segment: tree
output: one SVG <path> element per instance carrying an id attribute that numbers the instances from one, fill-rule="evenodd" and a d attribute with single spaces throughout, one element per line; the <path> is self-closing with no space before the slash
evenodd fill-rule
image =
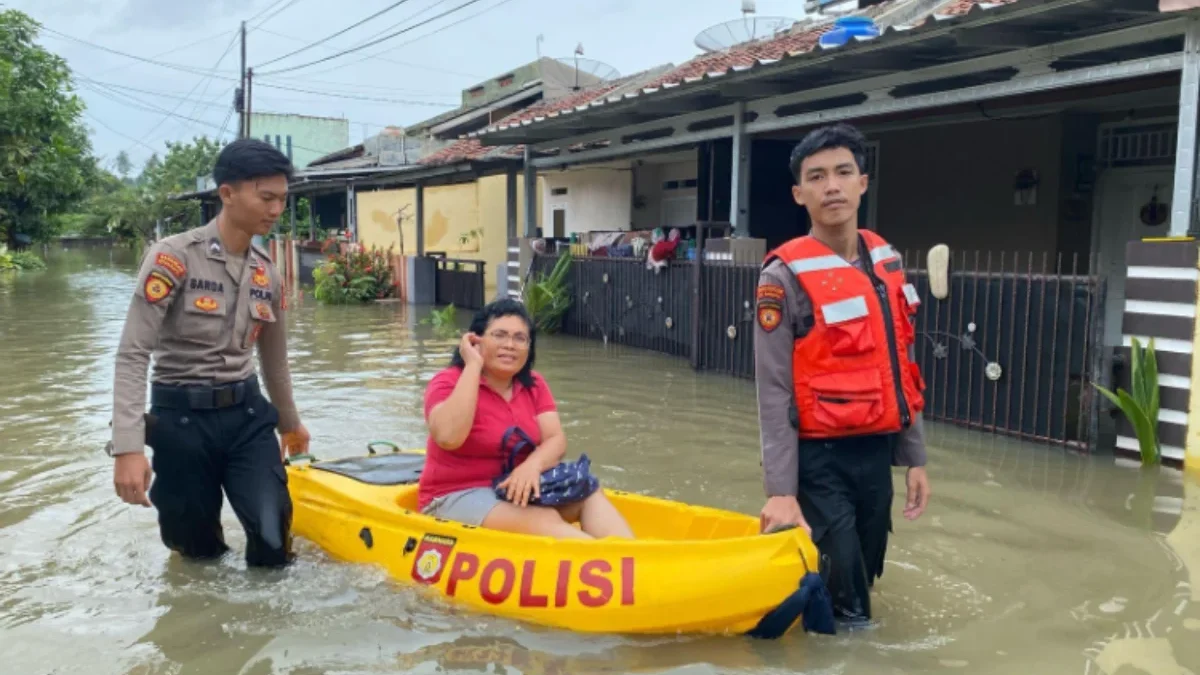
<path id="1" fill-rule="evenodd" d="M 209 174 L 222 147 L 216 140 L 198 136 L 191 142 L 166 142 L 167 152 L 161 160 L 156 152 L 146 163 L 141 173 L 134 180 L 123 180 L 110 172 L 99 168 L 90 193 L 80 212 L 63 218 L 64 225 L 81 234 L 112 237 L 122 241 L 148 242 L 153 239 L 157 222 L 162 221 L 164 234 L 176 233 L 201 225 L 196 201 L 177 201 L 170 198 L 175 195 L 196 190 L 196 178 Z"/>
<path id="2" fill-rule="evenodd" d="M 16 244 L 18 233 L 43 241 L 53 237 L 59 219 L 52 217 L 70 209 L 86 195 L 90 183 L 96 176 L 88 134 L 81 120 L 84 104 L 73 92 L 71 73 L 64 60 L 34 44 L 40 26 L 24 13 L 14 10 L 0 11 L 0 91 L 4 92 L 0 97 L 0 233 L 9 243 Z"/>
<path id="3" fill-rule="evenodd" d="M 120 178 L 124 181 L 128 182 L 129 178 L 129 174 L 132 169 L 132 163 L 126 151 L 121 151 L 115 159 L 115 167 Z"/>

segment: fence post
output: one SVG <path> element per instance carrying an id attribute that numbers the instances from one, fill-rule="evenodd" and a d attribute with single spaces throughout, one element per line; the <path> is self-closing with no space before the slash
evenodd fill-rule
<path id="1" fill-rule="evenodd" d="M 702 295 L 704 254 L 705 222 L 700 222 L 697 226 L 696 249 L 695 259 L 693 263 L 692 286 L 691 347 L 691 364 L 694 369 L 701 369 L 701 327 Z"/>

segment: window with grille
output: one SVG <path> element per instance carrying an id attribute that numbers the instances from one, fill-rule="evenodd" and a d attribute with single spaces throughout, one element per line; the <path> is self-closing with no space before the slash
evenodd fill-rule
<path id="1" fill-rule="evenodd" d="M 1173 119 L 1164 120 L 1160 119 L 1134 123 L 1124 123 L 1100 126 L 1097 149 L 1097 164 L 1102 168 L 1161 166 L 1173 166 L 1175 161 L 1177 136 L 1177 121 Z"/>

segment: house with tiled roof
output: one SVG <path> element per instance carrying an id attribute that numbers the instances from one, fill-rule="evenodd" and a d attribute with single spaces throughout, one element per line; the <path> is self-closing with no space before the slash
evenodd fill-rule
<path id="1" fill-rule="evenodd" d="M 643 87 L 651 79 L 674 66 L 669 65 L 625 77 L 609 75 L 604 78 L 563 61 L 543 58 L 462 90 L 462 104 L 456 109 L 405 127 L 391 127 L 358 145 L 323 157 L 298 174 L 294 194 L 323 194 L 325 201 L 337 201 L 345 211 L 348 237 L 366 246 L 394 246 L 403 253 L 479 262 L 487 272 L 486 294 L 493 294 L 505 269 L 508 236 L 517 234 L 518 214 L 527 200 L 539 211 L 541 200 L 540 182 L 535 176 L 529 189 L 524 186 L 524 145 L 485 147 L 467 135 L 491 124 L 514 123 L 586 104 L 599 97 Z"/>
<path id="2" fill-rule="evenodd" d="M 1133 424 L 1094 393 L 1096 385 L 1129 388 L 1132 340 L 1156 339 L 1163 387 L 1158 426 L 1164 461 L 1180 465 L 1189 451 L 1193 351 L 1197 245 L 1185 236 L 1200 232 L 1196 171 L 1200 78 L 1200 9 L 1193 3 L 1134 0 L 909 0 L 892 2 L 818 3 L 823 10 L 850 7 L 850 13 L 811 16 L 771 36 L 702 53 L 641 86 L 528 118 L 502 120 L 467 135 L 485 147 L 523 146 L 547 193 L 539 222 L 546 237 L 573 236 L 590 256 L 572 263 L 578 309 L 564 320 L 565 332 L 688 355 L 695 366 L 753 377 L 754 278 L 765 251 L 809 231 L 808 211 L 796 202 L 790 153 L 811 130 L 836 122 L 853 123 L 867 139 L 858 163 L 868 182 L 859 207 L 859 227 L 876 231 L 900 251 L 919 298 L 917 360 L 931 391 L 924 419 L 1090 451 L 1138 455 L 1139 444 Z M 652 227 L 680 230 L 687 253 L 663 270 L 607 261 L 645 255 L 632 232 Z M 950 250 L 949 284 L 934 297 L 926 268 L 929 250 Z"/>

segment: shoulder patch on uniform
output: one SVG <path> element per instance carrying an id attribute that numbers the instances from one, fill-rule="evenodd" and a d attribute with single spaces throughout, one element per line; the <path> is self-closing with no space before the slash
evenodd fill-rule
<path id="1" fill-rule="evenodd" d="M 160 252 L 155 259 L 155 264 L 167 271 L 177 279 L 183 279 L 186 275 L 186 267 L 178 257 L 168 253 Z"/>
<path id="2" fill-rule="evenodd" d="M 782 303 L 785 298 L 785 289 L 781 286 L 777 284 L 761 284 L 757 287 L 756 296 L 756 300 L 760 302 L 767 300 L 773 300 Z"/>
<path id="3" fill-rule="evenodd" d="M 152 304 L 159 302 L 169 295 L 174 287 L 174 283 L 168 276 L 156 271 L 151 271 L 144 282 L 143 289 L 144 294 L 147 301 Z"/>
<path id="4" fill-rule="evenodd" d="M 893 258 L 893 259 L 885 263 L 884 266 L 885 271 L 892 273 L 897 272 L 901 270 L 903 265 L 901 259 L 897 258 Z"/>
<path id="5" fill-rule="evenodd" d="M 782 311 L 780 307 L 773 302 L 760 302 L 757 308 L 756 313 L 757 322 L 760 328 L 768 333 L 772 332 L 780 325 L 782 318 Z"/>

